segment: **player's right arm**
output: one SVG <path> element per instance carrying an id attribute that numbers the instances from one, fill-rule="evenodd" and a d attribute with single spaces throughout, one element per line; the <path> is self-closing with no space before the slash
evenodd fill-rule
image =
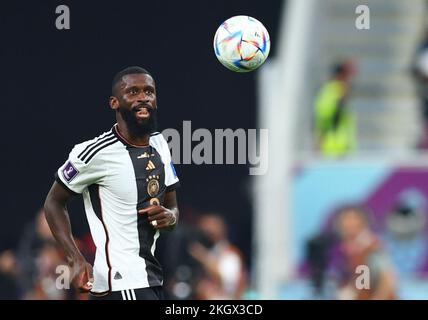
<path id="1" fill-rule="evenodd" d="M 70 221 L 66 205 L 73 195 L 60 184 L 55 181 L 52 186 L 46 198 L 44 206 L 45 215 L 48 223 L 53 235 L 64 251 L 71 269 L 71 274 L 70 274 L 73 285 L 79 290 L 83 292 L 90 291 L 92 287 L 93 275 L 92 266 L 88 263 L 79 250 L 75 242 L 72 234 Z"/>
<path id="2" fill-rule="evenodd" d="M 77 145 L 72 149 L 67 160 L 57 171 L 55 176 L 56 180 L 53 184 L 47 196 L 44 207 L 47 220 L 53 235 L 65 252 L 68 262 L 71 268 L 71 279 L 74 286 L 81 291 L 90 291 L 93 280 L 92 266 L 87 262 L 77 247 L 72 234 L 71 229 L 70 221 L 67 209 L 67 203 L 74 195 L 82 193 L 88 186 L 94 183 L 98 183 L 102 172 L 96 162 L 96 157 L 92 156 L 92 162 L 88 159 L 95 150 L 98 141 L 95 139 Z"/>

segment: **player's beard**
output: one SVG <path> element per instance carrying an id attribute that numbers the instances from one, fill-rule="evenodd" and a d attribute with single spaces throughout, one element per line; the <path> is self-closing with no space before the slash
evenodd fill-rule
<path id="1" fill-rule="evenodd" d="M 147 119 L 138 119 L 134 111 L 132 110 L 128 110 L 124 108 L 119 108 L 118 110 L 126 124 L 129 131 L 133 136 L 137 137 L 141 137 L 156 131 L 157 127 L 157 109 L 149 109 L 150 117 Z"/>

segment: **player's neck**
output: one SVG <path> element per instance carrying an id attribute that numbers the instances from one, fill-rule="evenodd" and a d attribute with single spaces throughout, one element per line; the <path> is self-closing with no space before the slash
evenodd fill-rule
<path id="1" fill-rule="evenodd" d="M 148 134 L 141 136 L 137 136 L 132 134 L 132 133 L 125 124 L 121 123 L 118 120 L 117 130 L 118 132 L 129 144 L 137 146 L 148 146 L 149 144 L 150 134 Z"/>

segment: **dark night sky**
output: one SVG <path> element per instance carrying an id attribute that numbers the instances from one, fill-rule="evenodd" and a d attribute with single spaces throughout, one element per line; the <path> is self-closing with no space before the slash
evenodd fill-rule
<path id="1" fill-rule="evenodd" d="M 226 69 L 217 62 L 212 47 L 212 40 L 217 27 L 229 17 L 240 14 L 253 16 L 264 23 L 270 33 L 272 41 L 271 56 L 275 53 L 275 40 L 282 1 L 174 1 L 170 0 L 152 1 L 60 1 L 38 0 L 0 3 L 0 45 L 2 126 L 2 222 L 0 226 L 0 239 L 2 246 L 14 245 L 24 225 L 43 204 L 44 198 L 52 183 L 55 170 L 64 162 L 73 145 L 96 136 L 114 125 L 114 114 L 107 105 L 111 80 L 116 72 L 129 65 L 139 65 L 146 68 L 154 75 L 157 85 L 160 129 L 175 128 L 181 131 L 183 120 L 192 120 L 192 128 L 256 128 L 256 97 L 255 78 L 257 71 L 249 74 L 237 74 Z M 179 202 L 183 215 L 190 209 L 197 211 L 216 210 L 223 214 L 229 224 L 232 239 L 249 254 L 252 211 L 247 193 L 248 169 L 245 165 L 224 166 L 192 165 L 178 165 L 177 170 L 183 186 L 178 192 Z M 71 30 L 60 31 L 55 28 L 55 8 L 61 4 L 69 5 L 71 13 Z M 85 230 L 86 224 L 81 199 L 71 205 L 72 222 L 77 231 Z"/>

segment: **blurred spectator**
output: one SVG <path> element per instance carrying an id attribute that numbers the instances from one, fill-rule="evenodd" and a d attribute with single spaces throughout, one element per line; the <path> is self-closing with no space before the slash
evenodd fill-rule
<path id="1" fill-rule="evenodd" d="M 386 218 L 385 243 L 390 253 L 395 266 L 400 275 L 405 276 L 424 272 L 423 268 L 427 255 L 428 248 L 426 230 L 426 200 L 423 194 L 415 189 L 408 189 L 401 193 L 393 209 Z"/>
<path id="2" fill-rule="evenodd" d="M 62 255 L 60 253 L 55 244 L 47 241 L 40 249 L 35 261 L 36 272 L 33 286 L 26 294 L 25 299 L 38 300 L 63 300 L 68 299 L 67 291 L 61 288 L 57 288 L 56 280 L 60 273 L 56 273 L 56 268 L 60 265 L 66 265 Z"/>
<path id="3" fill-rule="evenodd" d="M 396 289 L 395 276 L 392 265 L 383 249 L 379 239 L 370 228 L 367 214 L 364 210 L 358 207 L 349 207 L 343 209 L 336 218 L 336 225 L 340 238 L 339 251 L 343 259 L 339 269 L 340 277 L 338 295 L 338 299 L 355 299 L 359 300 L 372 299 L 396 299 Z M 364 265 L 368 267 L 370 284 L 368 289 L 358 289 L 356 286 L 356 279 L 361 275 L 356 273 L 357 267 Z"/>
<path id="4" fill-rule="evenodd" d="M 0 300 L 16 300 L 20 298 L 20 294 L 18 285 L 17 281 L 18 273 L 17 265 L 15 256 L 12 250 L 5 250 L 0 253 Z"/>
<path id="5" fill-rule="evenodd" d="M 20 286 L 23 293 L 23 299 L 42 300 L 50 299 L 59 300 L 67 299 L 73 297 L 73 292 L 70 290 L 66 290 L 56 287 L 56 280 L 58 276 L 56 268 L 60 265 L 67 265 L 64 257 L 62 253 L 58 248 L 49 228 L 44 215 L 44 211 L 40 210 L 33 222 L 26 226 L 20 241 L 17 255 L 20 268 Z"/>
<path id="6" fill-rule="evenodd" d="M 202 267 L 204 271 L 204 275 L 199 279 L 196 288 L 196 298 L 205 300 L 212 299 L 240 299 L 246 289 L 247 285 L 246 273 L 241 253 L 237 248 L 231 245 L 227 237 L 226 225 L 220 216 L 213 214 L 201 216 L 198 225 L 200 229 L 206 236 L 207 242 L 205 245 L 199 242 L 195 242 L 190 245 L 189 251 L 192 256 Z"/>
<path id="7" fill-rule="evenodd" d="M 306 244 L 306 261 L 309 268 L 308 272 L 310 277 L 312 289 L 313 289 L 314 298 L 329 298 L 329 293 L 326 292 L 326 283 L 330 259 L 330 251 L 336 239 L 332 233 L 328 232 L 322 232 L 309 239 L 309 240 Z"/>
<path id="8" fill-rule="evenodd" d="M 349 61 L 337 64 L 333 68 L 331 78 L 323 85 L 317 95 L 315 103 L 315 125 L 316 143 L 317 147 L 323 155 L 327 157 L 338 157 L 347 155 L 356 149 L 356 116 L 349 110 L 348 101 L 347 102 L 350 89 L 350 84 L 355 72 L 354 64 Z"/>
<path id="9" fill-rule="evenodd" d="M 160 254 L 160 258 L 164 267 L 165 281 L 165 293 L 166 299 L 179 300 L 196 299 L 195 288 L 197 281 L 203 272 L 201 265 L 192 258 L 187 249 L 190 245 L 196 241 L 205 243 L 205 237 L 194 225 L 185 223 L 183 218 L 180 223 L 173 232 L 163 234 L 157 244 Z"/>
<path id="10" fill-rule="evenodd" d="M 36 262 L 39 254 L 45 243 L 49 242 L 53 242 L 53 238 L 44 217 L 44 212 L 40 209 L 34 221 L 32 221 L 25 226 L 23 233 L 19 242 L 17 255 L 19 264 L 21 268 L 20 282 L 23 292 L 28 292 L 33 288 L 37 277 L 37 267 Z"/>

